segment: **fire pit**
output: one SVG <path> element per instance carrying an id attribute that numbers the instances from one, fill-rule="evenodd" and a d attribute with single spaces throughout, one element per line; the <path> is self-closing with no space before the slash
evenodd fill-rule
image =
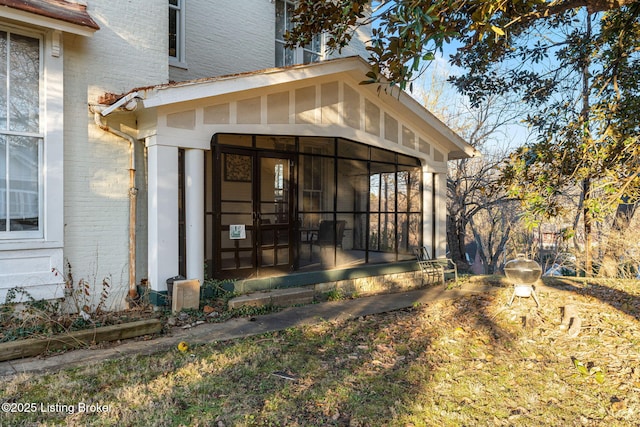
<path id="1" fill-rule="evenodd" d="M 533 285 L 540 277 L 542 273 L 542 268 L 536 261 L 529 259 L 523 254 L 518 254 L 516 259 L 510 261 L 505 264 L 504 271 L 507 278 L 514 283 L 514 292 L 507 305 L 511 305 L 515 297 L 533 297 L 537 305 L 540 305 Z"/>

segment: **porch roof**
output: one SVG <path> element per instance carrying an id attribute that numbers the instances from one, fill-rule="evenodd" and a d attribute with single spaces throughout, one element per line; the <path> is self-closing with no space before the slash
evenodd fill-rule
<path id="1" fill-rule="evenodd" d="M 366 61 L 360 57 L 354 56 L 309 64 L 267 69 L 231 75 L 177 82 L 137 89 L 129 93 L 136 92 L 136 96 L 145 109 L 163 108 L 168 107 L 172 109 L 182 103 L 192 103 L 209 98 L 226 97 L 233 94 L 241 98 L 244 94 L 292 83 L 311 85 L 333 80 L 348 81 L 383 111 L 392 111 L 405 121 L 411 123 L 420 134 L 429 135 L 429 139 L 435 141 L 445 152 L 445 158 L 451 160 L 478 156 L 479 152 L 437 118 L 407 93 L 395 90 L 391 93 L 379 91 L 377 85 L 359 85 L 370 68 Z"/>

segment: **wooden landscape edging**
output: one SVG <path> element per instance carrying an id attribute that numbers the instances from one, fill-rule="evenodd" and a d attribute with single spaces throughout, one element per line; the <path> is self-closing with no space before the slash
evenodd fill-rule
<path id="1" fill-rule="evenodd" d="M 42 354 L 47 351 L 55 351 L 67 349 L 74 349 L 82 347 L 87 347 L 94 343 L 127 339 L 149 334 L 157 333 L 161 331 L 162 325 L 159 319 L 148 319 L 139 321 L 84 330 L 75 331 L 60 335 L 48 338 L 33 338 L 22 340 L 0 343 L 0 361 L 4 361 L 27 357 L 32 357 Z"/>

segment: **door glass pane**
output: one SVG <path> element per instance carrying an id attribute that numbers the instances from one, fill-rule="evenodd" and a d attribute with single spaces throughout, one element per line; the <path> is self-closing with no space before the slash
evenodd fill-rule
<path id="1" fill-rule="evenodd" d="M 289 190 L 290 186 L 289 163 L 289 159 L 269 158 L 263 158 L 261 161 L 260 196 L 261 194 L 260 209 L 261 219 L 268 220 L 270 224 L 288 224 L 289 220 Z"/>
<path id="2" fill-rule="evenodd" d="M 220 174 L 221 179 L 220 204 L 219 209 L 221 225 L 218 238 L 220 243 L 221 255 L 221 270 L 246 269 L 253 267 L 254 251 L 254 222 L 252 170 L 253 166 L 253 156 L 235 153 L 223 153 Z M 231 236 L 230 225 L 244 225 L 244 237 L 242 234 Z"/>
<path id="3" fill-rule="evenodd" d="M 237 214 L 242 217 L 246 218 L 246 214 L 247 215 L 251 216 L 252 211 L 251 202 L 231 201 L 223 201 L 221 204 L 221 214 Z M 247 221 L 243 221 L 244 224 Z"/>
<path id="4" fill-rule="evenodd" d="M 40 70 L 39 64 L 40 44 L 38 39 L 12 34 L 10 48 L 10 86 L 11 90 L 10 109 L 10 129 L 16 131 L 39 132 L 39 92 Z"/>
<path id="5" fill-rule="evenodd" d="M 278 248 L 277 251 L 277 260 L 276 265 L 281 266 L 285 266 L 289 265 L 289 249 L 287 248 Z"/>

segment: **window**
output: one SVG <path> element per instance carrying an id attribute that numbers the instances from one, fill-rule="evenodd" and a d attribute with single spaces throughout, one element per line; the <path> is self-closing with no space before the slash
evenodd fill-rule
<path id="1" fill-rule="evenodd" d="M 169 0 L 169 57 L 171 65 L 184 66 L 185 62 L 185 0 Z"/>
<path id="2" fill-rule="evenodd" d="M 317 62 L 321 60 L 323 56 L 322 35 L 315 35 L 310 43 L 300 48 L 288 49 L 285 45 L 284 34 L 293 27 L 291 20 L 295 6 L 294 2 L 285 0 L 276 0 L 275 51 L 276 49 L 275 60 L 275 65 L 278 67 L 287 66 L 302 63 L 308 63 Z"/>
<path id="3" fill-rule="evenodd" d="M 41 129 L 41 38 L 0 30 L 0 238 L 42 237 L 42 155 L 43 135 Z"/>

